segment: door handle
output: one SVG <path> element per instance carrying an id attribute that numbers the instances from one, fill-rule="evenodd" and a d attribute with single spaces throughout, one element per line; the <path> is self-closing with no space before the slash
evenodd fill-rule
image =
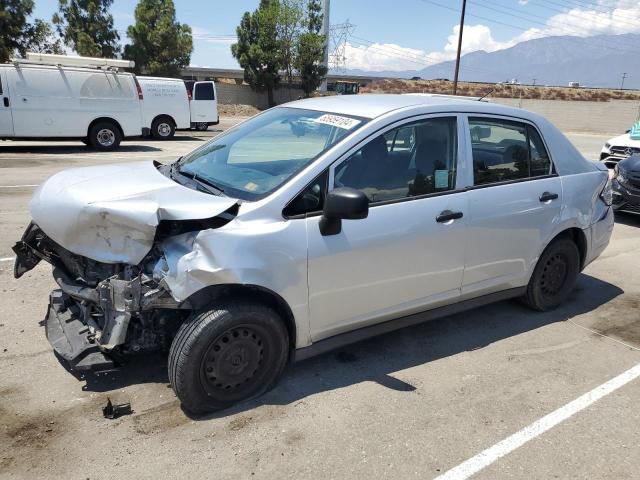
<path id="1" fill-rule="evenodd" d="M 9 107 L 10 104 L 9 99 L 8 97 L 4 97 L 3 100 L 4 105 L 5 107 Z"/>
<path id="2" fill-rule="evenodd" d="M 439 223 L 447 222 L 447 221 L 459 219 L 463 217 L 463 212 L 454 212 L 450 210 L 444 210 L 436 217 L 436 221 Z"/>
<path id="3" fill-rule="evenodd" d="M 557 199 L 558 198 L 558 194 L 549 192 L 543 192 L 539 198 L 540 203 L 541 202 L 546 202 Z"/>

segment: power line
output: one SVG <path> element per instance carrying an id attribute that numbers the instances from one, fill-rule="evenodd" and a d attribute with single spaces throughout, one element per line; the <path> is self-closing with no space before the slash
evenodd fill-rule
<path id="1" fill-rule="evenodd" d="M 638 26 L 637 22 L 633 22 L 613 15 L 614 11 L 598 10 L 592 6 L 584 5 L 584 6 L 572 4 L 562 4 L 548 0 L 538 0 L 545 2 L 547 5 L 543 5 L 539 3 L 537 5 L 542 8 L 562 14 L 567 14 L 571 11 L 575 12 L 576 8 L 578 10 L 578 14 L 584 18 L 593 17 L 594 19 L 603 20 L 599 15 L 606 15 L 610 17 L 612 21 L 626 24 L 632 27 L 636 27 Z M 581 10 L 581 8 L 592 8 L 593 12 Z M 561 8 L 555 8 L 548 5 L 555 5 Z M 571 9 L 568 11 L 565 9 Z"/>

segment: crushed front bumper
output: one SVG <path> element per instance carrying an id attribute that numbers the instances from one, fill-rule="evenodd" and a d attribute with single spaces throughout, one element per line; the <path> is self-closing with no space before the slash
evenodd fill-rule
<path id="1" fill-rule="evenodd" d="M 47 314 L 44 322 L 47 339 L 57 354 L 65 360 L 73 370 L 84 371 L 90 370 L 97 371 L 112 369 L 115 365 L 114 361 L 107 356 L 100 349 L 91 330 L 82 320 L 82 313 L 68 295 L 61 290 L 57 289 L 51 292 Z"/>
<path id="2" fill-rule="evenodd" d="M 620 184 L 615 178 L 612 182 L 613 196 L 613 203 L 612 208 L 616 211 L 640 214 L 640 188 L 636 189 L 636 188 Z"/>

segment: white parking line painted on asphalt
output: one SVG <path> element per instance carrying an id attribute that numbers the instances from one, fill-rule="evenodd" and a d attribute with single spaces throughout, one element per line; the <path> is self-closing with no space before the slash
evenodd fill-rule
<path id="1" fill-rule="evenodd" d="M 37 187 L 40 185 L 34 184 L 24 184 L 22 185 L 0 185 L 0 188 L 18 188 Z"/>
<path id="2" fill-rule="evenodd" d="M 509 453 L 515 450 L 524 444 L 540 435 L 609 394 L 640 376 L 640 363 L 630 369 L 563 406 L 489 448 L 439 476 L 434 480 L 465 480 Z"/>
<path id="3" fill-rule="evenodd" d="M 15 260 L 15 257 L 6 257 L 4 258 L 0 258 L 0 262 L 4 262 L 11 261 Z"/>

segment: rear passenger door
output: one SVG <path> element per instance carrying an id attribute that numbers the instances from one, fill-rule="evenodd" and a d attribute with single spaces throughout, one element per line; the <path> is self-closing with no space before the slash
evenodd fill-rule
<path id="1" fill-rule="evenodd" d="M 367 219 L 342 221 L 341 233 L 324 237 L 319 230 L 320 203 L 312 202 L 319 209 L 315 212 L 307 212 L 309 305 L 311 318 L 310 324 L 312 340 L 316 341 L 345 331 L 434 307 L 458 298 L 464 269 L 465 227 L 467 206 L 466 191 L 457 187 L 457 180 L 460 132 L 456 115 L 427 118 L 386 129 L 356 147 L 329 169 L 328 188 L 349 187 L 363 191 L 371 201 Z M 292 204 L 303 208 L 320 188 L 318 184 Z"/>
<path id="2" fill-rule="evenodd" d="M 462 295 L 481 294 L 525 285 L 538 257 L 542 246 L 548 242 L 560 217 L 562 201 L 561 180 L 556 174 L 545 144 L 536 127 L 528 122 L 492 116 L 469 116 L 467 139 L 473 167 L 471 185 L 468 189 L 469 203 L 467 249 Z"/>

